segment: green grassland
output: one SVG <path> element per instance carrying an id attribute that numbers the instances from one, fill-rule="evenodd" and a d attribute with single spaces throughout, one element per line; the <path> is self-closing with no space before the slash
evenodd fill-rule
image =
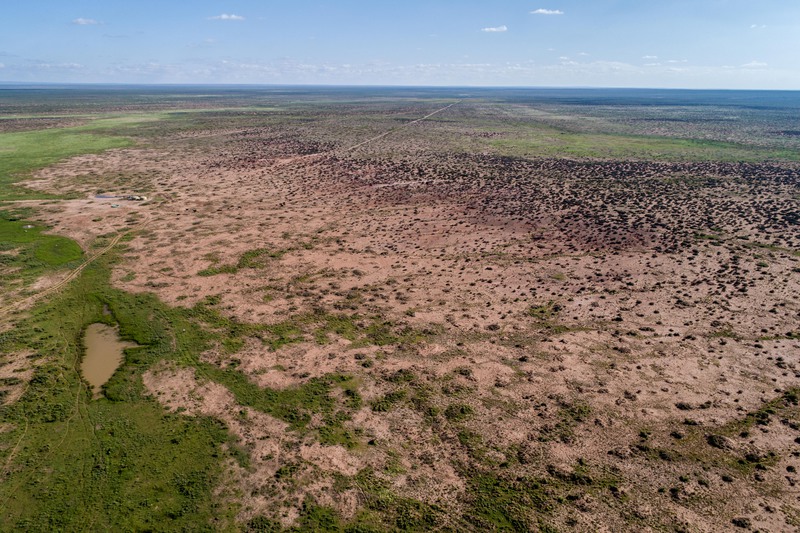
<path id="1" fill-rule="evenodd" d="M 800 155 L 796 151 L 768 149 L 718 141 L 685 139 L 667 137 L 590 133 L 578 133 L 558 130 L 544 126 L 536 126 L 516 132 L 507 139 L 494 140 L 491 145 L 504 155 L 530 157 L 562 157 L 604 159 L 624 159 L 678 161 L 731 161 L 800 160 Z"/>
<path id="2" fill-rule="evenodd" d="M 33 224 L 22 219 L 26 215 L 31 216 L 29 211 L 14 212 L 0 211 L 0 252 L 13 250 L 16 254 L 0 256 L 0 264 L 5 266 L 9 265 L 40 272 L 42 268 L 63 266 L 78 260 L 82 257 L 82 249 L 73 241 L 60 236 L 42 233 L 46 228 L 41 225 Z"/>
<path id="3" fill-rule="evenodd" d="M 78 266 L 83 257 L 83 251 L 74 241 L 60 236 L 43 233 L 46 228 L 42 225 L 29 222 L 22 217 L 31 215 L 28 210 L 19 212 L 0 211 L 0 272 L 3 278 L 0 282 L 0 291 L 6 294 L 9 290 L 21 288 L 34 281 L 48 271 Z"/>
<path id="4" fill-rule="evenodd" d="M 53 195 L 38 192 L 19 187 L 17 183 L 29 177 L 31 173 L 68 157 L 131 145 L 125 138 L 84 133 L 78 128 L 54 128 L 42 130 L 0 134 L 0 201 L 53 198 Z M 2 292 L 19 287 L 20 283 L 29 283 L 48 271 L 76 266 L 83 256 L 83 252 L 74 241 L 55 235 L 45 233 L 47 227 L 27 219 L 35 218 L 33 210 L 0 210 L 0 269 L 3 273 Z"/>
<path id="5" fill-rule="evenodd" d="M 24 179 L 32 172 L 50 165 L 69 157 L 90 153 L 95 153 L 112 148 L 118 148 L 130 145 L 130 141 L 120 137 L 84 133 L 78 128 L 56 128 L 41 130 L 0 134 L 0 188 L 3 192 L 0 196 L 0 201 L 22 199 L 46 198 L 51 196 L 14 186 L 15 183 Z"/>
<path id="6" fill-rule="evenodd" d="M 79 126 L 0 134 L 0 202 L 6 201 L 57 198 L 53 195 L 38 192 L 21 187 L 16 184 L 30 177 L 33 172 L 69 157 L 90 153 L 97 153 L 108 149 L 129 146 L 131 141 L 123 137 L 85 133 Z M 2 277 L 0 288 L 4 294 L 30 283 L 40 276 L 50 271 L 77 266 L 83 256 L 81 248 L 72 240 L 45 232 L 48 228 L 34 221 L 35 213 L 30 209 L 0 210 L 0 270 Z"/>
<path id="7" fill-rule="evenodd" d="M 180 528 L 196 528 L 202 524 L 228 520 L 228 509 L 218 510 L 210 496 L 220 469 L 220 445 L 230 437 L 218 421 L 167 414 L 155 401 L 144 396 L 141 380 L 114 380 L 112 399 L 93 400 L 78 372 L 83 329 L 91 322 L 109 322 L 118 315 L 125 335 L 144 346 L 129 352 L 126 367 L 144 368 L 149 356 L 164 351 L 168 338 L 162 324 L 145 321 L 131 324 L 125 310 L 133 306 L 133 297 L 108 290 L 106 265 L 91 265 L 66 291 L 51 301 L 40 304 L 25 321 L 0 336 L 0 351 L 5 358 L 22 350 L 36 350 L 31 357 L 39 366 L 20 400 L 1 409 L 0 420 L 14 429 L 3 434 L 0 460 L 5 466 L 0 495 L 4 511 L 0 517 L 0 530 L 134 530 L 159 529 L 167 519 Z M 116 314 L 108 317 L 102 311 L 109 304 Z"/>

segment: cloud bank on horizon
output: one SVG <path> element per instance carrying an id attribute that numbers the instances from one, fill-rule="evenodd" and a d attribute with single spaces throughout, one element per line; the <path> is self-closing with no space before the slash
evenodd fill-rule
<path id="1" fill-rule="evenodd" d="M 256 0 L 239 0 L 232 11 L 221 12 L 218 2 L 203 0 L 181 5 L 144 0 L 134 3 L 112 3 L 99 0 L 77 0 L 68 3 L 54 2 L 47 10 L 22 2 L 9 3 L 0 22 L 0 82 L 207 83 L 564 86 L 800 89 L 800 67 L 795 52 L 800 46 L 800 2 L 761 0 L 757 13 L 746 0 L 674 0 L 670 2 L 636 2 L 632 0 L 563 0 L 527 7 L 514 0 L 483 1 L 465 0 L 456 11 L 442 1 L 409 0 L 401 4 L 355 0 L 330 6 L 309 0 L 267 5 Z"/>

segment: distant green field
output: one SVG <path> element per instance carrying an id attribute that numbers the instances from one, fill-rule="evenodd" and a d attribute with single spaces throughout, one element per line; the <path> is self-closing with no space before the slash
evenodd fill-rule
<path id="1" fill-rule="evenodd" d="M 41 130 L 0 134 L 0 201 L 33 198 L 45 198 L 49 196 L 15 186 L 17 182 L 22 181 L 34 171 L 46 167 L 66 158 L 82 154 L 97 153 L 107 149 L 124 147 L 132 144 L 129 140 L 119 137 L 100 135 L 82 132 L 79 128 L 56 128 Z"/>
<path id="2" fill-rule="evenodd" d="M 768 149 L 725 142 L 674 138 L 670 137 L 571 132 L 545 126 L 520 128 L 509 134 L 509 139 L 492 140 L 490 144 L 504 155 L 516 156 L 561 157 L 611 159 L 659 160 L 669 161 L 731 161 L 800 160 L 800 154 L 791 150 Z"/>

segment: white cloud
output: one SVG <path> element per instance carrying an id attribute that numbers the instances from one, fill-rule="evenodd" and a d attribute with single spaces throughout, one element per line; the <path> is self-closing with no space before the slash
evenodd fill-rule
<path id="1" fill-rule="evenodd" d="M 5 68 L 5 64 L 4 63 L 0 63 L 0 69 Z"/>
<path id="2" fill-rule="evenodd" d="M 757 24 L 753 24 L 749 27 L 752 29 L 763 29 L 767 28 L 767 26 L 762 24 L 762 25 Z"/>
<path id="3" fill-rule="evenodd" d="M 245 17 L 239 15 L 231 14 L 226 14 L 225 13 L 216 16 L 208 17 L 209 20 L 237 21 L 241 21 L 245 20 Z"/>
<path id="4" fill-rule="evenodd" d="M 530 12 L 530 14 L 541 15 L 564 15 L 564 12 L 560 10 L 552 10 L 543 8 L 539 8 Z"/>
<path id="5" fill-rule="evenodd" d="M 88 18 L 84 18 L 80 17 L 73 20 L 72 19 L 72 24 L 77 25 L 97 25 L 101 24 L 101 22 L 94 19 Z"/>
<path id="6" fill-rule="evenodd" d="M 741 65 L 741 68 L 763 68 L 768 67 L 768 64 L 763 62 L 756 61 L 752 61 L 745 64 Z"/>
<path id="7" fill-rule="evenodd" d="M 649 60 L 654 60 L 658 59 L 658 56 L 652 55 L 646 55 L 642 57 L 642 59 Z"/>
<path id="8" fill-rule="evenodd" d="M 670 59 L 672 60 L 668 60 L 667 63 L 671 64 L 686 63 L 689 61 L 685 59 L 680 60 Z"/>
<path id="9" fill-rule="evenodd" d="M 484 32 L 492 33 L 499 32 L 505 32 L 508 30 L 507 26 L 503 25 L 495 27 L 487 27 L 482 29 L 481 31 Z"/>

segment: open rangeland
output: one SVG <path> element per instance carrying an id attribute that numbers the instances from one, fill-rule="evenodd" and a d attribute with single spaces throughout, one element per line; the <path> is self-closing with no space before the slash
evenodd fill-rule
<path id="1" fill-rule="evenodd" d="M 10 118 L 0 119 L 3 197 L 0 237 L 4 323 L 0 335 L 0 448 L 0 529 L 160 529 L 166 519 L 184 529 L 355 531 L 668 531 L 793 530 L 800 527 L 800 191 L 800 126 L 783 107 L 758 109 L 710 101 L 646 103 L 646 93 L 422 90 L 273 90 L 211 95 L 116 95 L 89 111 L 79 101 L 56 99 L 44 110 L 21 97 L 0 99 Z M 80 373 L 84 329 L 95 321 L 118 326 L 123 339 L 136 343 L 97 400 Z"/>

